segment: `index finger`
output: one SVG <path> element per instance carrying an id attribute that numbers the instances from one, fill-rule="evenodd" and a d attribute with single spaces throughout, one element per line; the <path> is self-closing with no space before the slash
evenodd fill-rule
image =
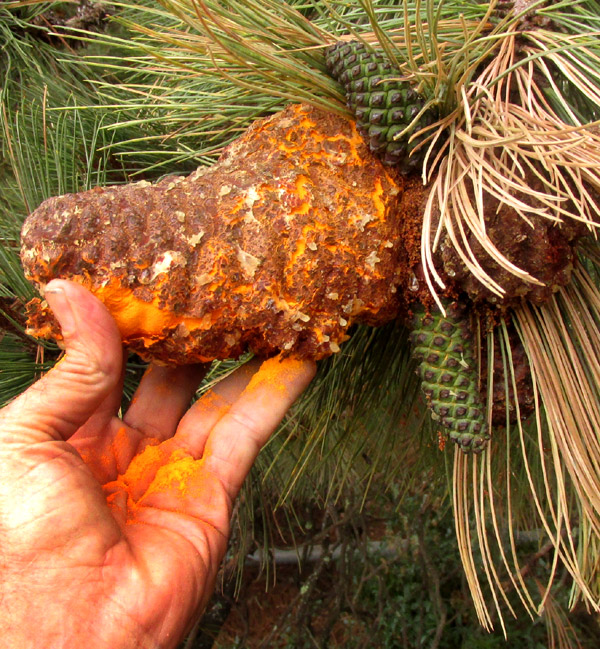
<path id="1" fill-rule="evenodd" d="M 209 471 L 223 484 L 231 498 L 235 497 L 259 452 L 291 406 L 311 381 L 316 371 L 316 364 L 312 361 L 275 357 L 264 362 L 250 379 L 235 401 L 221 411 L 221 415 L 214 424 L 205 441 L 204 448 L 192 449 L 199 454 L 202 453 L 205 469 Z"/>

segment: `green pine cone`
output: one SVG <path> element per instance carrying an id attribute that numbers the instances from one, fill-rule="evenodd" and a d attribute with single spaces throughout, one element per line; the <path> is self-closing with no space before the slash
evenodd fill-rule
<path id="1" fill-rule="evenodd" d="M 478 386 L 476 365 L 473 354 L 473 341 L 469 324 L 458 304 L 454 302 L 446 308 L 447 314 L 445 318 L 439 311 L 427 313 L 422 309 L 415 315 L 413 323 L 414 329 L 411 335 L 414 357 L 420 362 L 418 373 L 422 380 L 422 388 L 428 400 L 433 419 L 439 420 L 446 430 L 450 439 L 456 442 L 463 451 L 479 453 L 483 450 L 490 436 L 487 430 L 484 409 L 480 401 Z"/>
<path id="2" fill-rule="evenodd" d="M 364 44 L 357 41 L 335 43 L 326 50 L 326 64 L 331 75 L 344 86 L 349 108 L 354 112 L 359 130 L 370 146 L 371 151 L 379 155 L 386 164 L 397 166 L 404 173 L 417 172 L 421 170 L 426 147 L 411 155 L 416 146 L 422 141 L 422 137 L 409 141 L 410 135 L 435 121 L 433 110 L 427 110 L 411 128 L 396 139 L 412 122 L 424 106 L 425 99 L 416 92 L 409 82 L 398 80 L 400 74 L 382 54 L 370 51 Z"/>

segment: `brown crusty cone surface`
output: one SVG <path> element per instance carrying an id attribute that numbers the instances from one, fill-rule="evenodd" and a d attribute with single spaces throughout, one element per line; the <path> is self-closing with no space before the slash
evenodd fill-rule
<path id="1" fill-rule="evenodd" d="M 22 230 L 22 260 L 26 275 L 42 291 L 52 278 L 66 278 L 82 283 L 104 302 L 118 323 L 125 344 L 144 358 L 170 364 L 201 362 L 238 356 L 249 349 L 264 357 L 281 351 L 302 358 L 318 359 L 338 351 L 352 323 L 382 324 L 396 317 L 399 305 L 398 289 L 405 264 L 398 207 L 405 183 L 370 153 L 352 121 L 303 105 L 292 105 L 279 113 L 256 122 L 224 151 L 216 165 L 200 168 L 188 177 L 169 176 L 154 184 L 145 181 L 120 186 L 102 187 L 45 200 L 27 219 Z M 45 302 L 36 298 L 29 306 L 29 329 L 34 335 L 61 338 Z"/>

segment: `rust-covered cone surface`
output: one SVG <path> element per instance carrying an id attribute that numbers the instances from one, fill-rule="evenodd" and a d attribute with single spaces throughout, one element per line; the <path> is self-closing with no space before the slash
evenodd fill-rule
<path id="1" fill-rule="evenodd" d="M 380 325 L 397 315 L 402 252 L 397 210 L 403 184 L 369 152 L 351 121 L 302 105 L 296 105 L 256 123 L 226 149 L 215 166 L 199 169 L 188 177 L 168 177 L 153 185 L 147 182 L 91 190 L 48 199 L 26 219 L 22 234 L 22 260 L 27 277 L 41 289 L 53 278 L 66 278 L 82 283 L 106 304 L 118 323 L 125 344 L 145 358 L 172 364 L 199 362 L 238 356 L 249 348 L 262 356 L 282 351 L 303 358 L 319 359 L 337 351 L 354 321 Z M 30 331 L 37 336 L 60 336 L 44 302 L 36 299 L 29 304 Z"/>

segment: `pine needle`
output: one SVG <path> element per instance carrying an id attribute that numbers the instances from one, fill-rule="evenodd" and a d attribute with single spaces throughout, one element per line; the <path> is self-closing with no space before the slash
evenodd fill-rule
<path id="1" fill-rule="evenodd" d="M 473 252 L 471 240 L 476 241 L 496 264 L 533 286 L 540 281 L 509 261 L 486 234 L 484 196 L 494 197 L 501 205 L 513 209 L 526 223 L 533 214 L 555 222 L 571 219 L 584 223 L 592 232 L 597 228 L 599 208 L 592 192 L 600 186 L 600 132 L 596 123 L 582 123 L 555 82 L 556 70 L 590 103 L 598 105 L 600 96 L 597 72 L 600 59 L 588 44 L 598 37 L 594 31 L 568 36 L 537 30 L 530 33 L 506 33 L 497 36 L 495 57 L 486 64 L 464 93 L 468 106 L 450 133 L 450 145 L 439 169 L 430 168 L 431 193 L 424 220 L 422 247 L 426 275 L 432 293 L 444 288 L 433 261 L 435 251 L 444 234 L 470 272 L 491 292 L 502 298 L 505 290 L 482 267 L 480 261 Z M 546 83 L 553 88 L 556 107 L 551 104 L 543 87 Z M 530 179 L 533 175 L 541 183 L 541 189 L 532 189 Z M 558 116 L 557 109 L 569 115 L 570 124 Z"/>

